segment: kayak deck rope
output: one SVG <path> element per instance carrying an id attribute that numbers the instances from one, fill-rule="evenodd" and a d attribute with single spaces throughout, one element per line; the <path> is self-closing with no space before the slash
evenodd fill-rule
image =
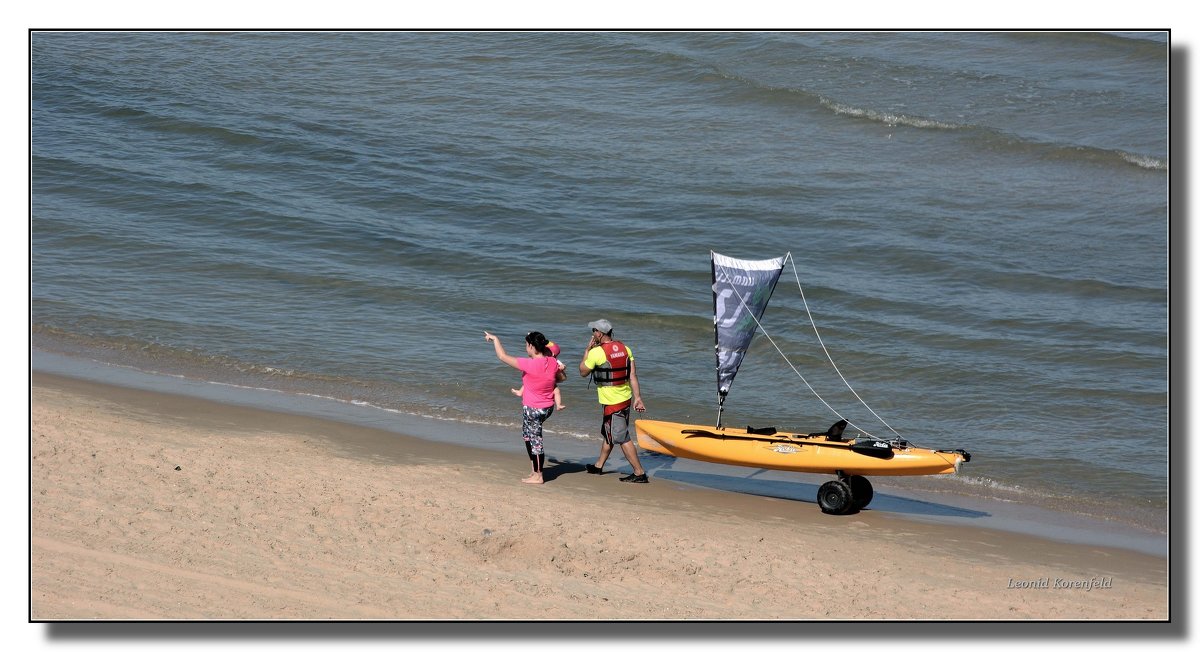
<path id="1" fill-rule="evenodd" d="M 883 439 L 872 434 L 843 416 L 818 393 L 782 350 L 766 330 L 737 289 L 734 283 L 729 284 L 759 329 L 788 365 L 796 374 L 814 396 L 835 415 L 840 419 L 846 420 L 849 425 L 869 438 L 883 441 Z M 873 410 L 851 386 L 834 362 L 819 333 L 804 295 L 794 260 L 789 251 L 784 259 L 792 261 L 793 270 L 805 309 L 817 339 L 830 364 L 851 392 L 861 404 L 898 438 L 904 438 Z"/>

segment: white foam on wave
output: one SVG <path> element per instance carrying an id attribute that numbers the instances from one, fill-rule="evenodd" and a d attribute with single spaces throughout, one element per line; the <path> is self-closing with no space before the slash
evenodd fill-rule
<path id="1" fill-rule="evenodd" d="M 1120 152 L 1119 154 L 1122 159 L 1128 162 L 1144 169 L 1169 171 L 1169 164 L 1168 162 L 1153 156 L 1133 154 L 1126 152 Z"/>
<path id="2" fill-rule="evenodd" d="M 944 122 L 932 119 L 856 107 L 844 104 L 822 97 L 820 100 L 823 105 L 838 114 L 871 120 L 882 123 L 888 126 L 906 126 L 918 128 L 941 129 L 953 130 L 962 128 L 962 125 Z"/>
<path id="3" fill-rule="evenodd" d="M 1028 494 L 1029 490 L 1018 485 L 1006 484 L 990 478 L 973 476 L 959 474 L 955 474 L 949 477 L 950 481 L 957 482 L 976 487 L 993 491 L 1017 494 Z"/>

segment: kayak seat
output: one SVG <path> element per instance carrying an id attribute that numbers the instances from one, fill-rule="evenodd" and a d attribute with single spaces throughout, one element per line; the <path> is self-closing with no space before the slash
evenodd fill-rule
<path id="1" fill-rule="evenodd" d="M 826 431 L 822 433 L 810 433 L 810 436 L 824 436 L 830 441 L 841 441 L 845 429 L 848 424 L 846 420 L 842 419 L 835 423 Z"/>

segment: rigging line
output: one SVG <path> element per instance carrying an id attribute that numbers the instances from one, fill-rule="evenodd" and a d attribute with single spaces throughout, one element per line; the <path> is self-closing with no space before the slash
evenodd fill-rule
<path id="1" fill-rule="evenodd" d="M 767 339 L 815 397 L 840 419 L 846 420 L 849 425 L 865 435 L 874 439 L 880 439 L 848 420 L 824 399 L 820 395 L 804 377 L 776 343 L 763 326 L 734 284 L 723 273 L 723 280 L 728 282 L 730 287 L 737 296 L 759 329 Z"/>
<path id="2" fill-rule="evenodd" d="M 873 410 L 851 386 L 840 370 L 834 362 L 819 333 L 806 300 L 803 289 L 798 277 L 798 272 L 794 260 L 789 252 L 787 257 L 791 260 L 795 277 L 805 309 L 817 339 L 830 364 L 846 386 L 862 405 L 884 425 L 890 431 L 900 438 L 900 434 L 894 429 L 879 415 Z"/>

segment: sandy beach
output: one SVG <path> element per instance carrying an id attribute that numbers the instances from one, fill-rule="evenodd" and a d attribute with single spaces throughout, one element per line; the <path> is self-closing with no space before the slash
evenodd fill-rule
<path id="1" fill-rule="evenodd" d="M 685 487 L 653 478 L 649 485 L 620 484 L 617 474 L 587 475 L 578 461 L 549 460 L 544 486 L 521 485 L 528 470 L 515 433 L 512 455 L 441 444 L 362 427 L 33 373 L 31 393 L 30 619 L 36 621 L 139 620 L 862 620 L 1164 620 L 1170 617 L 1168 559 L 1123 550 L 1057 542 L 978 528 L 930 525 L 869 511 L 846 517 L 825 517 L 813 504 Z"/>

